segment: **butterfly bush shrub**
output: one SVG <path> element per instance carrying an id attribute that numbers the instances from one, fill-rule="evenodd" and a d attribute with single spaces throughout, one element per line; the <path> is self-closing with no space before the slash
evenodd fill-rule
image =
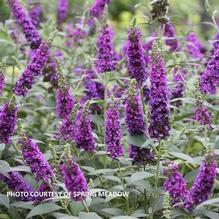
<path id="1" fill-rule="evenodd" d="M 218 16 L 215 12 L 219 5 L 216 1 L 203 5 L 197 0 L 174 1 L 162 0 L 147 1 L 85 0 L 27 0 L 0 1 L 0 165 L 0 218 L 8 219 L 33 218 L 39 219 L 90 218 L 119 218 L 176 219 L 219 218 L 218 156 L 219 152 L 219 128 L 218 124 L 219 108 L 219 49 Z"/>

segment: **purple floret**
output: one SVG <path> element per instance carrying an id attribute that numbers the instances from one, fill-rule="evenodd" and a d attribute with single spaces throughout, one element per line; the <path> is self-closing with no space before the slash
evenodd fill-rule
<path id="1" fill-rule="evenodd" d="M 39 34 L 36 28 L 33 24 L 30 17 L 29 17 L 28 13 L 24 8 L 19 2 L 18 0 L 8 0 L 8 3 L 10 7 L 14 17 L 15 18 L 17 23 L 20 25 L 27 40 L 27 41 L 31 43 L 31 48 L 35 49 L 39 47 L 41 42 L 41 39 Z"/>
<path id="2" fill-rule="evenodd" d="M 152 54 L 151 70 L 150 77 L 150 81 L 151 85 L 150 90 L 150 125 L 148 130 L 151 138 L 162 139 L 168 136 L 169 134 L 170 129 L 169 118 L 169 106 L 168 91 L 165 65 L 160 53 L 158 49 L 157 43 L 153 45 Z"/>
<path id="3" fill-rule="evenodd" d="M 74 101 L 73 97 L 71 93 L 70 87 L 66 87 L 68 88 L 58 88 L 56 91 L 56 112 L 58 116 L 62 119 L 63 119 L 67 118 L 70 114 L 74 106 Z"/>
<path id="4" fill-rule="evenodd" d="M 177 164 L 173 162 L 168 165 L 168 166 L 164 171 L 164 175 L 168 177 L 164 183 L 164 187 L 165 191 L 169 192 L 169 194 L 171 198 L 171 204 L 173 205 L 177 205 L 181 204 L 182 206 L 182 203 L 185 199 L 185 197 L 187 193 L 187 189 L 186 182 L 184 178 L 179 171 L 179 169 L 178 164 Z"/>
<path id="5" fill-rule="evenodd" d="M 191 211 L 198 205 L 204 201 L 208 200 L 209 197 L 213 189 L 215 178 L 216 180 L 217 169 L 216 171 L 217 166 L 216 157 L 215 155 L 212 151 L 211 153 L 206 155 L 204 160 L 201 165 L 199 169 L 199 172 L 192 186 L 187 195 L 184 207 L 188 210 Z"/>
<path id="6" fill-rule="evenodd" d="M 18 107 L 15 105 L 17 104 L 5 103 L 0 109 L 0 143 L 10 144 L 11 142 L 11 138 L 14 133 L 16 128 L 17 119 Z"/>
<path id="7" fill-rule="evenodd" d="M 105 143 L 107 147 L 107 151 L 111 157 L 113 159 L 117 158 L 123 155 L 124 149 L 122 144 L 121 143 L 122 134 L 120 124 L 120 119 L 119 115 L 118 104 L 116 103 L 111 103 L 106 111 L 105 132 Z"/>
<path id="8" fill-rule="evenodd" d="M 126 45 L 125 52 L 127 59 L 129 76 L 130 74 L 131 78 L 135 78 L 138 84 L 141 85 L 142 85 L 147 78 L 146 65 L 143 47 L 141 39 L 141 33 L 140 29 L 133 27 L 129 29 L 128 34 L 128 39 Z"/>
<path id="9" fill-rule="evenodd" d="M 61 25 L 66 19 L 68 15 L 68 0 L 58 0 L 57 11 L 57 21 L 58 25 Z"/>
<path id="10" fill-rule="evenodd" d="M 100 32 L 99 36 L 98 34 L 97 45 L 97 52 L 96 59 L 95 63 L 96 67 L 98 73 L 102 73 L 110 71 L 114 71 L 116 67 L 115 56 L 113 44 L 113 36 L 114 34 L 111 27 L 107 25 L 105 25 Z"/>
<path id="11" fill-rule="evenodd" d="M 89 113 L 82 109 L 82 110 L 79 111 L 76 118 L 75 135 L 75 139 L 76 145 L 79 149 L 83 149 L 88 152 L 94 152 L 96 149 L 96 144 L 93 135 L 92 130 L 92 126 L 90 117 Z"/>
<path id="12" fill-rule="evenodd" d="M 168 38 L 165 41 L 166 45 L 170 47 L 170 52 L 173 52 L 177 50 L 179 46 L 178 41 L 177 41 L 174 27 L 171 23 L 168 23 L 164 24 L 164 36 Z"/>
<path id="13" fill-rule="evenodd" d="M 35 81 L 34 78 L 40 75 L 47 60 L 49 55 L 49 49 L 48 45 L 44 42 L 42 42 L 40 46 L 35 53 L 29 63 L 25 70 L 20 77 L 16 82 L 15 87 L 14 85 L 13 92 L 18 96 L 26 96 L 28 92 L 29 88 L 30 90 Z"/>
<path id="14" fill-rule="evenodd" d="M 60 165 L 61 174 L 63 178 L 63 180 L 68 191 L 69 193 L 70 191 L 71 198 L 76 201 L 83 201 L 86 197 L 87 196 L 88 188 L 87 182 L 83 172 L 82 171 L 79 166 L 76 162 L 72 160 L 68 160 L 67 162 Z"/>
<path id="15" fill-rule="evenodd" d="M 41 180 L 45 181 L 52 180 L 53 176 L 54 178 L 54 173 L 52 168 L 46 159 L 45 159 L 43 154 L 36 143 L 34 143 L 32 139 L 28 137 L 25 134 L 21 136 L 18 142 L 19 146 L 20 145 L 23 157 L 26 163 L 30 168 L 32 172 L 35 176 L 37 180 Z"/>

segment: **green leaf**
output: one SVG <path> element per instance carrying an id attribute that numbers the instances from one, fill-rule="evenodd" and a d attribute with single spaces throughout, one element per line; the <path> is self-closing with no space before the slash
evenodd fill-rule
<path id="1" fill-rule="evenodd" d="M 95 213 L 94 212 L 90 213 L 80 212 L 79 217 L 79 219 L 89 219 L 87 218 L 92 219 L 102 219 L 102 217 L 101 217 Z"/>
<path id="2" fill-rule="evenodd" d="M 142 171 L 139 172 L 135 172 L 137 173 L 132 174 L 131 178 L 131 182 L 139 181 L 140 180 L 151 177 L 154 175 L 148 172 Z"/>
<path id="3" fill-rule="evenodd" d="M 128 135 L 127 138 L 127 142 L 130 144 L 140 147 L 144 145 L 148 139 L 142 134 L 143 135 Z"/>
<path id="4" fill-rule="evenodd" d="M 82 202 L 71 201 L 69 205 L 70 209 L 70 211 L 74 214 L 72 215 L 76 215 L 75 216 L 79 214 L 79 212 L 83 210 L 84 208 L 83 204 L 82 203 Z"/>
<path id="5" fill-rule="evenodd" d="M 0 151 L 3 151 L 5 148 L 5 144 L 0 144 Z"/>
<path id="6" fill-rule="evenodd" d="M 2 160 L 0 160 L 0 173 L 2 173 L 4 175 L 8 172 L 10 171 L 10 166 L 6 161 Z"/>
<path id="7" fill-rule="evenodd" d="M 10 171 L 23 172 L 30 172 L 31 171 L 29 167 L 27 166 L 19 165 L 21 166 L 11 167 L 10 166 Z"/>
<path id="8" fill-rule="evenodd" d="M 123 214 L 123 211 L 121 209 L 117 208 L 104 208 L 106 209 L 102 209 L 101 211 L 110 215 L 115 216 Z"/>
<path id="9" fill-rule="evenodd" d="M 55 204 L 51 203 L 45 203 L 40 205 L 39 205 L 33 208 L 29 213 L 26 218 L 28 218 L 38 215 L 40 215 L 53 212 L 60 209 L 61 207 Z"/>
<path id="10" fill-rule="evenodd" d="M 6 214 L 0 214 L 0 218 L 3 219 L 12 219 Z"/>
<path id="11" fill-rule="evenodd" d="M 30 202 L 19 201 L 17 202 L 15 202 L 10 205 L 17 208 L 29 209 L 32 209 L 33 208 L 32 204 L 28 203 Z"/>
<path id="12" fill-rule="evenodd" d="M 0 194 L 0 205 L 4 205 L 5 207 L 9 208 L 9 199 L 6 195 L 2 194 Z"/>
<path id="13" fill-rule="evenodd" d="M 115 176 L 109 176 L 111 175 L 107 176 L 103 176 L 103 178 L 113 181 L 120 183 L 121 183 L 121 181 L 119 177 Z"/>
<path id="14" fill-rule="evenodd" d="M 189 163 L 197 164 L 197 162 L 195 162 L 195 160 L 191 157 L 188 155 L 182 153 L 176 152 L 169 152 L 169 154 L 182 160 L 184 160 L 188 162 Z"/>
<path id="15" fill-rule="evenodd" d="M 115 217 L 110 218 L 112 219 L 138 219 L 136 217 L 128 216 L 117 216 Z"/>
<path id="16" fill-rule="evenodd" d="M 217 136 L 215 142 L 215 148 L 218 149 L 219 149 L 219 136 Z"/>
<path id="17" fill-rule="evenodd" d="M 208 205 L 206 206 L 214 204 L 219 203 L 219 198 L 213 198 L 215 199 L 211 199 L 204 202 L 197 206 L 196 208 L 198 208 Z"/>
<path id="18" fill-rule="evenodd" d="M 77 219 L 79 218 L 74 216 L 70 216 L 67 214 L 60 213 L 56 212 L 58 213 L 52 213 L 52 217 L 53 216 L 57 219 Z"/>
<path id="19" fill-rule="evenodd" d="M 205 210 L 204 215 L 210 218 L 211 219 L 218 219 L 219 218 L 219 214 L 215 212 L 211 211 L 206 211 Z"/>

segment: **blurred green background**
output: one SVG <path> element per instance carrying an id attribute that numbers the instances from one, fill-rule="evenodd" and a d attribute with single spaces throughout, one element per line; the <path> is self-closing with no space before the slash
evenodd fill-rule
<path id="1" fill-rule="evenodd" d="M 199 35 L 202 40 L 210 40 L 217 30 L 209 23 L 212 23 L 212 16 L 215 15 L 215 19 L 219 24 L 219 13 L 215 10 L 219 9 L 219 0 L 170 0 L 169 16 L 172 22 L 175 26 L 178 35 L 185 35 L 185 32 L 192 30 L 196 31 Z M 151 0 L 113 0 L 109 7 L 110 19 L 114 26 L 118 31 L 125 29 L 130 25 L 134 17 L 136 18 L 138 24 L 141 25 L 148 23 L 145 18 L 149 14 L 149 10 L 147 6 Z M 69 0 L 70 4 L 69 9 L 69 22 L 73 21 L 84 13 L 92 3 L 95 0 Z M 45 12 L 51 16 L 55 18 L 56 14 L 56 10 L 57 0 L 39 0 L 44 7 Z M 4 22 L 6 20 L 10 18 L 10 13 L 5 0 L 0 0 L 0 22 Z M 153 31 L 154 26 L 151 25 L 147 26 L 146 25 L 142 27 L 149 30 Z M 29 5 L 28 4 L 29 0 L 20 0 L 28 9 Z M 33 2 L 38 0 L 32 0 Z"/>

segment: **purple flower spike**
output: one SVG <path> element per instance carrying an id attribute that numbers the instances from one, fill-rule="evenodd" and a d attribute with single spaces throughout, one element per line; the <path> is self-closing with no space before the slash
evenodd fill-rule
<path id="1" fill-rule="evenodd" d="M 155 39 L 153 39 L 154 38 L 157 37 L 157 33 L 155 32 L 153 32 L 150 37 L 151 38 L 153 38 L 148 40 L 146 43 L 143 44 L 144 54 L 145 52 L 144 56 L 146 65 L 150 63 L 150 55 L 148 53 L 151 51 L 153 43 Z"/>
<path id="2" fill-rule="evenodd" d="M 36 28 L 33 24 L 30 17 L 29 18 L 28 13 L 19 2 L 18 0 L 8 0 L 8 3 L 10 7 L 14 17 L 15 18 L 17 23 L 20 25 L 27 40 L 27 41 L 31 43 L 31 48 L 34 49 L 38 48 L 40 46 L 41 40 L 40 36 Z"/>
<path id="3" fill-rule="evenodd" d="M 213 45 L 213 47 L 211 51 L 211 55 L 212 55 L 216 52 L 215 51 L 219 49 L 219 33 L 217 33 L 214 38 L 213 41 L 212 47 Z"/>
<path id="4" fill-rule="evenodd" d="M 85 98 L 86 100 L 97 99 L 104 99 L 104 87 L 102 83 L 95 81 L 96 78 L 97 80 L 97 76 L 96 74 L 92 69 L 88 69 L 87 71 L 86 69 L 84 80 L 83 79 L 84 84 L 86 97 Z"/>
<path id="5" fill-rule="evenodd" d="M 165 191 L 169 192 L 171 199 L 172 199 L 171 202 L 172 205 L 178 205 L 183 202 L 187 193 L 187 189 L 185 180 L 179 171 L 179 169 L 178 164 L 177 164 L 173 162 L 168 165 L 167 169 L 164 170 L 164 175 L 168 177 L 165 182 L 164 185 L 164 187 Z"/>
<path id="6" fill-rule="evenodd" d="M 74 101 L 73 97 L 71 93 L 70 87 L 67 86 L 67 88 L 58 88 L 56 91 L 56 112 L 58 116 L 62 119 L 63 119 L 67 118 L 70 114 L 74 106 Z"/>
<path id="7" fill-rule="evenodd" d="M 150 163 L 148 164 L 153 164 L 155 162 L 155 158 L 153 153 L 150 149 L 146 148 L 142 148 L 137 146 L 131 145 L 129 147 L 129 158 L 133 159 L 132 160 L 132 163 L 136 165 L 144 165 Z"/>
<path id="8" fill-rule="evenodd" d="M 164 23 L 164 36 L 168 38 L 168 39 L 165 40 L 166 45 L 170 47 L 170 51 L 173 52 L 177 50 L 179 46 L 178 44 L 178 40 L 177 42 L 174 26 L 170 23 L 166 23 L 165 25 Z"/>
<path id="9" fill-rule="evenodd" d="M 169 135 L 170 128 L 169 119 L 169 108 L 168 91 L 165 65 L 160 53 L 158 50 L 158 46 L 156 42 L 154 42 L 152 52 L 152 58 L 151 67 L 150 80 L 151 84 L 150 93 L 150 125 L 148 130 L 150 135 L 150 137 L 158 139 L 163 139 Z"/>
<path id="10" fill-rule="evenodd" d="M 204 201 L 208 200 L 209 197 L 213 189 L 214 183 L 214 182 L 216 178 L 217 170 L 216 172 L 217 165 L 215 153 L 211 152 L 210 153 L 206 155 L 205 159 L 202 163 L 199 169 L 199 172 L 192 186 L 187 195 L 187 199 L 186 199 L 184 207 L 188 210 L 191 211 L 198 205 Z"/>
<path id="11" fill-rule="evenodd" d="M 39 196 L 35 198 L 34 203 L 34 205 L 38 205 L 40 203 L 46 200 L 47 199 L 48 199 L 52 198 L 52 194 L 48 192 L 53 192 L 53 190 L 51 186 L 49 186 L 47 182 L 43 182 L 39 187 L 37 191 L 39 194 Z"/>
<path id="12" fill-rule="evenodd" d="M 19 146 L 20 145 L 23 157 L 26 163 L 30 168 L 32 172 L 35 176 L 37 180 L 41 180 L 40 179 L 44 181 L 52 180 L 53 176 L 54 178 L 54 173 L 52 169 L 52 168 L 48 162 L 44 157 L 43 153 L 40 150 L 37 144 L 33 142 L 33 140 L 25 135 L 24 133 L 20 138 L 18 142 Z"/>
<path id="13" fill-rule="evenodd" d="M 58 25 L 61 25 L 66 19 L 68 15 L 68 0 L 58 0 L 57 11 L 57 21 Z"/>
<path id="14" fill-rule="evenodd" d="M 89 114 L 89 103 L 87 102 L 82 110 L 79 111 L 76 118 L 75 137 L 76 146 L 80 149 L 83 149 L 88 152 L 94 152 L 96 149 L 96 145 L 92 132 L 91 120 Z"/>
<path id="15" fill-rule="evenodd" d="M 7 185 L 9 189 L 10 189 L 14 192 L 18 192 L 20 193 L 24 192 L 26 193 L 30 193 L 34 192 L 34 190 L 24 179 L 21 175 L 16 172 L 10 172 L 8 173 L 9 177 L 7 177 L 3 176 L 2 179 Z M 33 201 L 34 199 L 34 197 L 29 196 L 31 195 L 25 196 L 27 195 L 23 196 L 21 194 L 21 197 L 19 197 L 21 201 Z"/>
<path id="16" fill-rule="evenodd" d="M 30 10 L 29 15 L 31 19 L 33 25 L 37 28 L 39 27 L 41 14 L 42 14 L 42 8 L 40 3 L 38 1 Z"/>
<path id="17" fill-rule="evenodd" d="M 186 43 L 187 52 L 194 58 L 200 59 L 203 58 L 205 50 L 200 41 L 198 38 L 198 37 L 195 32 L 193 32 L 189 33 L 186 37 L 186 39 L 187 45 Z"/>
<path id="18" fill-rule="evenodd" d="M 209 125 L 210 127 L 211 123 L 211 115 L 209 111 L 206 107 L 202 106 L 201 106 L 197 108 L 195 112 L 195 120 L 201 125 Z"/>
<path id="19" fill-rule="evenodd" d="M 48 45 L 44 42 L 42 42 L 40 46 L 37 50 L 33 57 L 30 61 L 27 67 L 18 80 L 17 80 L 13 90 L 16 95 L 19 96 L 26 96 L 28 92 L 29 89 L 31 89 L 34 82 L 35 77 L 36 77 L 41 74 L 41 72 L 48 58 L 49 53 L 49 49 Z"/>
<path id="20" fill-rule="evenodd" d="M 208 61 L 207 65 L 207 69 L 205 71 L 201 76 L 200 79 L 200 89 L 202 93 L 207 94 L 214 94 L 216 93 L 216 89 L 219 82 L 219 47 L 218 47 Z"/>
<path id="21" fill-rule="evenodd" d="M 86 194 L 88 191 L 88 187 L 86 179 L 84 175 L 84 174 L 80 168 L 77 163 L 72 160 L 68 160 L 67 162 L 60 165 L 61 174 L 63 178 L 63 180 L 68 191 L 69 193 L 70 191 L 71 198 L 76 201 L 82 201 L 86 198 Z"/>
<path id="22" fill-rule="evenodd" d="M 111 2 L 111 0 L 95 0 L 94 4 L 93 4 L 89 10 L 89 15 L 92 17 L 100 18 L 102 15 L 104 11 L 105 6 Z"/>
<path id="23" fill-rule="evenodd" d="M 113 159 L 117 158 L 123 155 L 124 149 L 121 143 L 122 134 L 121 131 L 119 114 L 118 105 L 118 104 L 114 102 L 110 104 L 109 104 L 108 108 L 106 111 L 105 131 L 105 142 L 107 147 L 107 151 L 111 157 Z"/>
<path id="24" fill-rule="evenodd" d="M 59 128 L 59 134 L 58 132 L 57 136 L 59 140 L 68 141 L 74 142 L 75 130 L 75 122 L 77 111 L 80 105 L 76 104 L 70 115 L 67 118 L 63 119 L 61 124 Z"/>
<path id="25" fill-rule="evenodd" d="M 132 135 L 139 134 L 144 134 L 146 130 L 146 124 L 145 122 L 143 108 L 140 93 L 135 84 L 133 80 L 133 84 L 131 84 L 131 87 L 127 98 L 125 102 L 125 121 L 128 132 Z"/>
<path id="26" fill-rule="evenodd" d="M 3 72 L 0 68 L 0 95 L 2 95 L 5 85 L 5 77 Z"/>
<path id="27" fill-rule="evenodd" d="M 0 143 L 10 144 L 11 143 L 11 139 L 10 139 L 14 133 L 16 128 L 18 108 L 15 103 L 9 103 L 11 102 L 4 104 L 0 109 Z"/>
<path id="28" fill-rule="evenodd" d="M 178 68 L 174 68 L 173 75 L 173 81 L 175 84 L 172 90 L 170 90 L 170 97 L 171 99 L 175 99 L 183 97 L 185 88 L 184 79 L 184 78 L 187 73 L 186 69 L 185 69 L 181 67 L 176 67 Z M 177 106 L 179 106 L 183 103 L 179 100 L 178 100 L 173 103 Z"/>
<path id="29" fill-rule="evenodd" d="M 144 54 L 143 46 L 141 40 L 141 32 L 139 28 L 133 27 L 134 28 L 130 28 L 128 34 L 128 40 L 126 44 L 125 52 L 127 59 L 129 76 L 130 74 L 131 78 L 135 78 L 138 84 L 141 86 L 147 78 L 146 67 L 145 59 Z"/>
<path id="30" fill-rule="evenodd" d="M 114 71 L 116 67 L 115 59 L 114 55 L 115 56 L 113 45 L 113 36 L 114 34 L 111 27 L 107 25 L 105 25 L 100 32 L 97 42 L 97 48 L 96 63 L 95 61 L 97 71 L 98 73 L 102 73 L 110 71 Z"/>

